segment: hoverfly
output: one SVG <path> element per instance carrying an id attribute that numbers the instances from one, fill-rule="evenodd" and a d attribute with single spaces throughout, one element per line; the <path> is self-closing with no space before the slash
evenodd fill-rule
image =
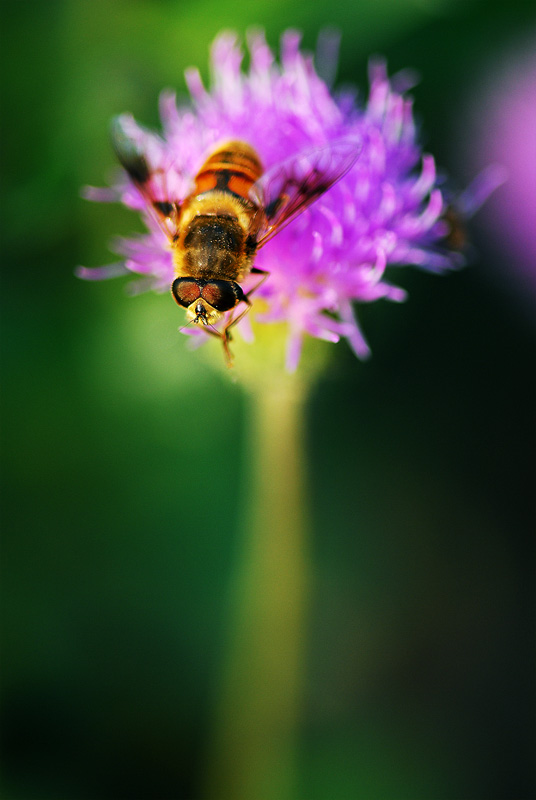
<path id="1" fill-rule="evenodd" d="M 204 325 L 204 330 L 222 341 L 227 364 L 231 367 L 230 330 L 250 311 L 252 295 L 270 274 L 253 266 L 256 252 L 339 180 L 354 165 L 361 147 L 357 138 L 340 139 L 326 147 L 304 152 L 265 172 L 260 159 L 253 147 L 243 141 L 233 140 L 219 146 L 208 156 L 194 178 L 190 193 L 183 198 L 162 195 L 162 176 L 151 170 L 146 153 L 128 132 L 130 117 L 118 117 L 113 121 L 112 142 L 119 161 L 142 196 L 148 211 L 168 237 L 176 276 L 171 287 L 173 298 L 186 312 L 188 322 Z M 259 275 L 259 281 L 246 294 L 239 284 L 251 273 Z M 230 312 L 221 331 L 213 326 Z M 234 311 L 241 302 L 245 307 L 236 316 Z"/>

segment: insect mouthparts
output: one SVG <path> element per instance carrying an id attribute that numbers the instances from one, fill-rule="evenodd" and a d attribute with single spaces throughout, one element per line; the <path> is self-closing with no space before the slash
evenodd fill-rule
<path id="1" fill-rule="evenodd" d="M 206 310 L 202 303 L 197 303 L 195 309 L 196 317 L 195 321 L 197 324 L 200 320 L 203 324 L 207 325 L 207 317 Z"/>

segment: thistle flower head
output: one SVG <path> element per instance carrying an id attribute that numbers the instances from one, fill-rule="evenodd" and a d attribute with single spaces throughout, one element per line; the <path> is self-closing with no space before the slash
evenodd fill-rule
<path id="1" fill-rule="evenodd" d="M 121 118 L 144 155 L 164 198 L 181 200 L 190 192 L 191 180 L 216 144 L 237 138 L 252 145 L 266 170 L 306 150 L 329 147 L 330 143 L 352 136 L 360 142 L 360 155 L 354 166 L 334 186 L 259 251 L 254 265 L 270 274 L 254 297 L 264 300 L 258 322 L 286 322 L 288 326 L 287 367 L 295 369 L 305 334 L 334 342 L 345 336 L 358 356 L 367 357 L 369 350 L 354 313 L 353 303 L 381 299 L 403 301 L 406 293 L 386 279 L 386 268 L 413 265 L 437 273 L 461 264 L 462 256 L 445 245 L 448 226 L 444 218 L 447 204 L 437 178 L 433 156 L 421 152 L 409 95 L 389 81 L 383 63 L 371 64 L 369 100 L 361 107 L 350 92 L 333 95 L 314 69 L 312 58 L 300 52 L 300 36 L 293 31 L 283 34 L 279 65 L 261 33 L 249 36 L 250 65 L 246 72 L 242 67 L 243 54 L 235 35 L 223 32 L 213 43 L 211 58 L 211 86 L 206 90 L 196 69 L 189 69 L 185 75 L 192 102 L 178 107 L 173 93 L 164 92 L 161 97 L 162 138 L 144 130 L 131 117 Z M 117 241 L 115 249 L 123 256 L 122 266 L 78 271 L 83 278 L 98 278 L 129 271 L 146 277 L 140 287 L 167 290 L 175 277 L 172 253 L 165 235 L 156 223 L 135 183 L 123 175 L 112 189 L 88 189 L 87 197 L 97 200 L 118 200 L 141 213 L 147 226 L 146 234 Z M 243 335 L 248 336 L 247 316 L 240 324 Z"/>

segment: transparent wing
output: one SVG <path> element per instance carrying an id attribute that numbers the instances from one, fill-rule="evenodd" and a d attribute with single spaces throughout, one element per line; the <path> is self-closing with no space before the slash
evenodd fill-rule
<path id="1" fill-rule="evenodd" d="M 258 247 L 261 247 L 320 197 L 351 169 L 357 160 L 361 151 L 361 140 L 355 136 L 337 140 L 328 146 L 304 152 L 274 167 L 265 173 L 254 186 L 251 193 L 253 201 L 264 209 L 264 218 L 257 234 Z"/>
<path id="2" fill-rule="evenodd" d="M 168 238 L 172 239 L 176 235 L 180 210 L 180 201 L 171 197 L 167 184 L 167 171 L 162 167 L 155 168 L 150 165 L 162 162 L 162 154 L 165 150 L 164 142 L 154 134 L 138 126 L 130 115 L 122 115 L 112 119 L 111 130 L 112 145 L 119 161 L 142 196 L 146 204 L 148 212 L 161 228 Z"/>

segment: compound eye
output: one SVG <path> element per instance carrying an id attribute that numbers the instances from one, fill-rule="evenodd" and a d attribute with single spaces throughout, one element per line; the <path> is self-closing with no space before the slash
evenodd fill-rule
<path id="1" fill-rule="evenodd" d="M 184 307 L 188 307 L 201 296 L 201 288 L 196 280 L 191 278 L 176 278 L 172 285 L 172 293 L 174 298 L 178 304 Z"/>
<path id="2" fill-rule="evenodd" d="M 202 298 L 214 308 L 222 313 L 235 307 L 244 297 L 242 290 L 239 285 L 232 281 L 219 280 L 210 282 L 205 285 L 202 290 Z"/>

